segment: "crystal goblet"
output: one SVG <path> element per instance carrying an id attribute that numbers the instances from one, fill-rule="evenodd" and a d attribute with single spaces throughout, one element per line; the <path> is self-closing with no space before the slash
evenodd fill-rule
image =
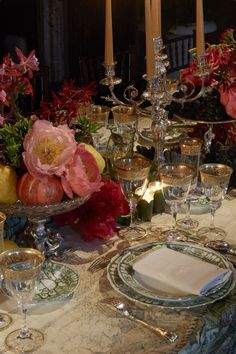
<path id="1" fill-rule="evenodd" d="M 114 174 L 116 179 L 120 184 L 125 195 L 129 203 L 130 211 L 130 226 L 124 228 L 119 231 L 119 236 L 126 237 L 131 240 L 138 240 L 142 238 L 146 235 L 146 230 L 143 228 L 136 225 L 133 222 L 138 201 L 142 198 L 147 187 L 150 168 L 150 161 L 140 156 L 133 155 L 119 158 L 113 161 Z"/>
<path id="2" fill-rule="evenodd" d="M 114 106 L 111 110 L 113 115 L 114 121 L 114 123 L 117 128 L 119 133 L 122 133 L 124 128 L 128 127 L 131 128 L 136 129 L 138 116 L 137 108 L 135 106 L 123 105 L 117 105 L 119 106 Z"/>
<path id="3" fill-rule="evenodd" d="M 209 202 L 211 210 L 211 222 L 209 227 L 203 227 L 198 230 L 197 235 L 202 238 L 206 238 L 210 240 L 218 240 L 222 239 L 226 236 L 226 232 L 222 229 L 215 226 L 215 214 L 216 210 L 221 204 L 226 194 L 230 178 L 233 171 L 231 167 L 223 164 L 213 163 L 205 164 L 199 167 L 202 185 L 204 189 L 204 192 Z"/>
<path id="4" fill-rule="evenodd" d="M 5 251 L 4 240 L 4 224 L 6 219 L 6 215 L 4 213 L 0 212 L 0 254 Z M 5 329 L 12 323 L 12 319 L 8 314 L 0 312 L 0 331 Z M 2 276 L 0 273 L 0 278 L 2 278 Z"/>
<path id="5" fill-rule="evenodd" d="M 186 199 L 189 192 L 192 181 L 195 174 L 195 169 L 191 166 L 187 164 L 181 163 L 173 164 L 166 164 L 161 166 L 159 170 L 159 174 L 162 187 L 163 196 L 167 204 L 170 208 L 173 220 L 172 228 L 161 233 L 166 237 L 167 240 L 186 240 L 187 234 L 182 230 L 178 230 L 176 227 L 177 212 L 178 208 Z"/>
<path id="6" fill-rule="evenodd" d="M 190 138 L 185 138 L 180 140 L 181 162 L 186 163 L 190 165 L 195 168 L 195 175 L 194 175 L 191 183 L 190 190 L 187 196 L 185 203 L 186 210 L 185 217 L 178 220 L 177 225 L 182 228 L 188 230 L 194 229 L 198 227 L 198 221 L 192 218 L 190 212 L 190 208 L 191 202 L 194 198 L 194 194 L 197 188 L 198 176 L 200 156 L 202 144 L 202 140 L 198 138 L 192 138 L 188 137 Z"/>
<path id="7" fill-rule="evenodd" d="M 23 319 L 22 327 L 8 334 L 5 340 L 6 347 L 12 351 L 21 353 L 24 352 L 32 352 L 42 346 L 44 340 L 44 336 L 40 331 L 28 327 L 26 319 L 27 306 L 34 296 L 38 284 L 39 276 L 44 260 L 43 254 L 38 250 L 27 248 L 17 248 L 15 249 L 8 250 L 0 254 L 0 264 L 3 274 L 6 289 L 15 299 L 20 307 Z"/>

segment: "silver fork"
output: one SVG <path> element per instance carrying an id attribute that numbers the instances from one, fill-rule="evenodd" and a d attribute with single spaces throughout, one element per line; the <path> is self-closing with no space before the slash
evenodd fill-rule
<path id="1" fill-rule="evenodd" d="M 110 309 L 118 311 L 121 315 L 137 323 L 150 330 L 161 337 L 162 338 L 166 340 L 167 342 L 174 343 L 178 337 L 179 336 L 175 333 L 165 329 L 158 327 L 146 322 L 146 321 L 140 319 L 132 314 L 126 304 L 121 301 L 118 300 L 120 299 L 115 299 L 111 298 L 113 299 L 104 299 L 101 304 L 102 305 L 108 306 Z"/>
<path id="2" fill-rule="evenodd" d="M 104 268 L 108 265 L 110 261 L 118 252 L 118 250 L 113 250 L 109 252 L 96 258 L 91 264 L 87 270 L 93 273 Z"/>

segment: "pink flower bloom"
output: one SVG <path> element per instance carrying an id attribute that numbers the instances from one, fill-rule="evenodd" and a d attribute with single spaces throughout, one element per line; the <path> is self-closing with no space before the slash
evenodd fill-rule
<path id="1" fill-rule="evenodd" d="M 8 106 L 9 104 L 6 97 L 7 97 L 7 95 L 5 91 L 3 90 L 1 90 L 0 93 L 0 102 L 5 105 Z"/>
<path id="2" fill-rule="evenodd" d="M 221 96 L 220 101 L 225 107 L 226 113 L 231 117 L 235 119 L 236 119 L 236 85 L 234 86 L 232 86 L 229 88 L 224 89 L 223 87 L 220 88 L 220 92 Z"/>
<path id="3" fill-rule="evenodd" d="M 74 153 L 75 153 L 77 144 L 74 137 L 74 131 L 65 125 L 61 125 L 54 127 L 51 122 L 43 120 L 37 120 L 26 135 L 23 144 L 25 151 L 23 155 L 24 162 L 30 174 L 38 178 L 41 178 L 46 175 L 54 175 L 61 176 L 66 171 L 67 167 L 73 160 Z"/>
<path id="4" fill-rule="evenodd" d="M 39 63 L 35 55 L 35 50 L 31 51 L 27 58 L 20 49 L 16 47 L 15 50 L 18 57 L 20 61 L 20 64 L 19 64 L 24 70 L 25 71 L 29 70 L 29 76 L 31 79 L 32 75 L 32 71 L 38 70 Z"/>
<path id="5" fill-rule="evenodd" d="M 3 127 L 5 120 L 5 119 L 0 113 L 0 127 Z"/>
<path id="6" fill-rule="evenodd" d="M 83 146 L 78 146 L 74 155 L 73 161 L 67 168 L 64 174 L 61 178 L 63 188 L 68 197 L 72 198 L 74 193 L 80 196 L 84 196 L 92 193 L 99 190 L 101 186 L 101 177 L 99 169 L 96 161 L 92 154 L 86 150 Z"/>

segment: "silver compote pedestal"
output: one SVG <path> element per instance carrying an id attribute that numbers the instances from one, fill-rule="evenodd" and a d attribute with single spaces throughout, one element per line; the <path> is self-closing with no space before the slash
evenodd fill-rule
<path id="1" fill-rule="evenodd" d="M 89 199 L 90 195 L 88 195 L 83 197 L 79 197 L 63 201 L 57 204 L 41 205 L 24 205 L 19 201 L 13 204 L 0 204 L 0 210 L 6 214 L 18 217 L 28 217 L 29 224 L 26 228 L 24 232 L 20 236 L 20 242 L 25 246 L 37 247 L 36 248 L 44 253 L 47 258 L 56 254 L 62 243 L 62 236 L 57 232 L 53 232 L 50 228 L 46 228 L 46 223 L 49 217 L 56 215 L 62 214 L 73 210 L 77 208 L 82 205 Z"/>

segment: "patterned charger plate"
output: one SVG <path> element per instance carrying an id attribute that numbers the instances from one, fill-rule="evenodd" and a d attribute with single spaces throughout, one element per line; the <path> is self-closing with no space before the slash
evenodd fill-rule
<path id="1" fill-rule="evenodd" d="M 159 248 L 165 243 L 154 241 L 156 242 L 147 243 L 129 248 L 119 255 L 115 256 L 108 266 L 107 273 L 110 283 L 115 290 L 129 298 L 146 304 L 164 307 L 179 309 L 190 308 L 207 305 L 223 298 L 231 292 L 235 285 L 235 281 L 234 276 L 230 277 L 229 280 L 219 286 L 215 287 L 211 292 L 204 296 L 191 295 L 187 296 L 174 296 L 169 294 L 155 293 L 139 284 L 133 278 L 131 269 L 133 260 L 139 255 L 143 254 L 154 248 Z M 222 256 L 216 252 L 206 248 L 188 243 L 170 242 L 172 243 L 166 243 L 167 246 L 177 251 L 195 256 L 204 260 L 225 268 L 230 268 L 234 272 L 232 265 Z"/>
<path id="2" fill-rule="evenodd" d="M 31 303 L 58 301 L 63 300 L 72 294 L 75 290 L 79 284 L 79 275 L 74 271 L 70 268 L 62 264 L 50 262 L 46 262 L 43 267 L 41 272 L 39 285 L 36 291 L 36 293 Z M 11 297 L 3 281 L 2 282 L 1 287 L 3 291 L 7 296 Z"/>

